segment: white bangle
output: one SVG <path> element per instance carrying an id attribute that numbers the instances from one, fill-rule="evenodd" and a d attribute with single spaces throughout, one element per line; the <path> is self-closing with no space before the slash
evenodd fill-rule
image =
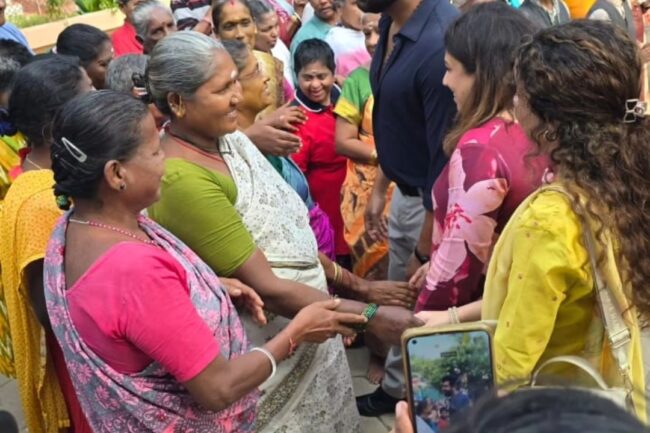
<path id="1" fill-rule="evenodd" d="M 448 313 L 450 318 L 450 323 L 453 324 L 461 324 L 460 319 L 458 313 L 458 311 L 456 307 L 452 307 L 448 309 Z"/>
<path id="2" fill-rule="evenodd" d="M 256 351 L 263 353 L 269 360 L 271 362 L 272 370 L 271 375 L 265 380 L 269 380 L 272 379 L 275 375 L 277 370 L 277 366 L 276 361 L 271 353 L 267 350 L 263 348 L 259 347 L 255 347 L 251 349 L 251 352 Z"/>

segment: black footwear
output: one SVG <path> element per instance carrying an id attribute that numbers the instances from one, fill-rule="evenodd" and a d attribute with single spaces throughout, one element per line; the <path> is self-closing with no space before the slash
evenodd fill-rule
<path id="1" fill-rule="evenodd" d="M 391 396 L 384 391 L 380 385 L 373 393 L 357 397 L 356 400 L 358 410 L 361 416 L 368 417 L 376 417 L 385 414 L 394 412 L 395 406 L 399 400 Z"/>
<path id="2" fill-rule="evenodd" d="M 15 418 L 9 412 L 4 410 L 0 410 L 0 432 L 7 433 L 18 433 L 19 431 Z"/>

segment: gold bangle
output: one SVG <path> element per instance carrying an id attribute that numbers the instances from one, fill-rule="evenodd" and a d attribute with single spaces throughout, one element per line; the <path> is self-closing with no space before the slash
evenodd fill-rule
<path id="1" fill-rule="evenodd" d="M 336 262 L 331 262 L 333 263 L 334 271 L 333 282 L 335 285 L 339 285 L 340 283 L 341 274 L 341 270 L 339 266 Z"/>
<path id="2" fill-rule="evenodd" d="M 369 164 L 374 166 L 378 165 L 378 155 L 376 149 L 374 149 L 371 153 Z"/>

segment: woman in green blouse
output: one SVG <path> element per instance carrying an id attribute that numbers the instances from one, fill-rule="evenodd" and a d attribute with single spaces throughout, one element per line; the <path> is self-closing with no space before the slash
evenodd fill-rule
<path id="1" fill-rule="evenodd" d="M 170 116 L 171 121 L 162 140 L 167 159 L 160 200 L 148 210 L 150 215 L 195 250 L 220 276 L 232 277 L 257 290 L 270 313 L 268 326 L 260 329 L 244 316 L 247 334 L 258 345 L 279 331 L 301 307 L 328 298 L 325 274 L 319 261 L 315 238 L 311 231 L 305 205 L 245 135 L 237 131 L 237 107 L 242 97 L 236 66 L 219 43 L 201 34 L 182 32 L 166 38 L 157 45 L 151 56 L 147 78 L 152 97 L 159 109 Z M 315 432 L 358 432 L 359 420 L 352 392 L 351 379 L 340 339 L 333 339 L 321 346 L 302 345 L 290 361 L 281 365 L 275 378 L 264 386 L 257 424 L 258 431 Z M 421 323 L 403 308 L 381 306 L 366 328 L 369 334 L 395 344 L 404 329 Z M 361 313 L 367 305 L 344 299 L 338 310 Z"/>

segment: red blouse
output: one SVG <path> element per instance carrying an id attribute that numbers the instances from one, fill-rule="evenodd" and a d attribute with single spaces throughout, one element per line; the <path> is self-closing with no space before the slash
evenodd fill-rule
<path id="1" fill-rule="evenodd" d="M 111 41 L 113 46 L 115 58 L 127 54 L 143 54 L 143 48 L 140 42 L 136 38 L 136 32 L 134 26 L 126 20 L 123 26 L 114 31 L 111 36 Z"/>
<path id="2" fill-rule="evenodd" d="M 298 89 L 292 105 L 301 107 L 307 117 L 307 121 L 298 127 L 297 134 L 302 142 L 302 148 L 291 157 L 306 176 L 312 197 L 329 217 L 335 232 L 335 249 L 336 255 L 349 255 L 349 249 L 343 235 L 344 227 L 341 212 L 341 188 L 346 176 L 347 159 L 337 154 L 335 148 L 335 116 L 333 110 L 339 94 L 338 90 L 335 86 L 332 90 L 332 105 L 324 106 L 311 101 Z"/>

